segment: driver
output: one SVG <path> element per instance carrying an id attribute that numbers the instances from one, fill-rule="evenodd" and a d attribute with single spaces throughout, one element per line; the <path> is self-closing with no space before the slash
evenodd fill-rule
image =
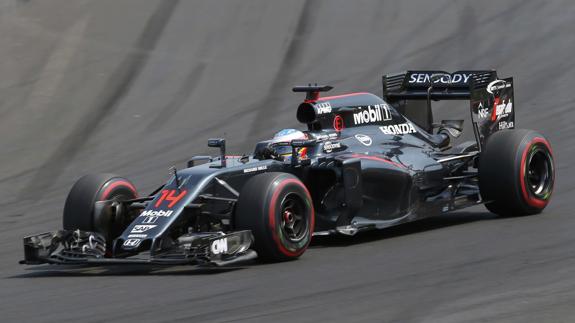
<path id="1" fill-rule="evenodd" d="M 295 129 L 283 129 L 275 134 L 271 141 L 269 147 L 271 147 L 274 155 L 283 160 L 290 160 L 292 152 L 292 148 L 290 145 L 290 141 L 298 139 L 308 139 L 308 136 L 303 132 L 299 130 Z M 307 155 L 307 148 L 299 148 L 298 155 L 299 158 L 305 158 Z"/>

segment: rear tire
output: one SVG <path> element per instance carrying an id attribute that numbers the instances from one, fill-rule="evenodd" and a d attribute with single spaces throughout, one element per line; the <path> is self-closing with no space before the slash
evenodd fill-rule
<path id="1" fill-rule="evenodd" d="M 97 201 L 110 200 L 114 200 L 118 201 L 132 199 L 137 197 L 137 192 L 133 184 L 128 180 L 112 174 L 92 174 L 81 177 L 73 186 L 66 200 L 63 215 L 63 228 L 66 230 L 77 230 L 97 232 L 103 235 L 108 243 L 114 238 L 121 233 L 120 219 L 115 219 L 113 212 L 95 212 L 95 204 Z"/>
<path id="2" fill-rule="evenodd" d="M 555 171 L 551 146 L 546 138 L 535 130 L 505 130 L 499 131 L 490 136 L 480 157 L 479 164 L 479 182 L 480 190 L 483 200 L 488 201 L 485 205 L 488 210 L 501 216 L 516 216 L 536 214 L 541 212 L 549 202 L 553 191 Z"/>
<path id="3" fill-rule="evenodd" d="M 265 261 L 282 261 L 296 259 L 304 253 L 310 243 L 315 223 L 315 216 L 311 197 L 305 185 L 295 176 L 285 173 L 266 173 L 253 176 L 243 187 L 237 205 L 235 216 L 235 225 L 238 230 L 251 230 L 254 236 L 254 249 L 258 254 L 259 259 Z"/>

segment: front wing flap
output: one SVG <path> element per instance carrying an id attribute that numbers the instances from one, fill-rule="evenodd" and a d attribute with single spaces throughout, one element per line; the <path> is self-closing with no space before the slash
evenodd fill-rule
<path id="1" fill-rule="evenodd" d="M 164 252 L 152 256 L 147 252 L 128 257 L 118 258 L 110 257 L 106 250 L 106 241 L 99 233 L 77 230 L 73 231 L 61 230 L 24 237 L 24 249 L 25 259 L 19 262 L 23 264 L 70 264 L 77 265 L 81 264 L 92 265 L 137 264 L 170 265 L 213 265 L 220 266 L 232 264 L 247 260 L 255 259 L 257 255 L 253 250 L 249 249 L 253 242 L 253 236 L 250 230 L 233 232 L 226 234 L 220 232 L 206 233 L 196 239 L 184 239 L 180 241 L 172 248 Z"/>

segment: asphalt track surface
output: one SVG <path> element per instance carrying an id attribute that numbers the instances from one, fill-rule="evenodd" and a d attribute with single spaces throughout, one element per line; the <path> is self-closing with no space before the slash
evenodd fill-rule
<path id="1" fill-rule="evenodd" d="M 220 321 L 537 322 L 575 322 L 575 218 L 572 209 L 575 144 L 573 101 L 575 78 L 575 6 L 572 1 L 227 1 L 61 0 L 29 1 L 1 0 L 0 13 L 0 322 L 68 321 Z M 381 94 L 380 75 L 415 68 L 454 70 L 495 68 L 501 76 L 515 76 L 516 122 L 519 127 L 537 129 L 547 135 L 553 145 L 558 176 L 553 201 L 542 215 L 518 218 L 497 218 L 480 208 L 350 238 L 317 239 L 301 260 L 287 263 L 248 266 L 226 270 L 196 270 L 186 267 L 169 268 L 113 267 L 101 269 L 63 269 L 53 266 L 27 267 L 16 264 L 22 257 L 22 236 L 60 228 L 63 203 L 72 182 L 85 173 L 114 172 L 132 179 L 143 193 L 167 179 L 170 165 L 182 166 L 191 155 L 208 153 L 207 138 L 226 135 L 230 152 L 250 152 L 255 141 L 270 137 L 275 129 L 298 126 L 294 113 L 301 96 L 290 92 L 291 85 L 313 82 L 335 85 L 334 94 L 360 90 Z M 437 116 L 467 116 L 466 104 L 436 106 Z"/>

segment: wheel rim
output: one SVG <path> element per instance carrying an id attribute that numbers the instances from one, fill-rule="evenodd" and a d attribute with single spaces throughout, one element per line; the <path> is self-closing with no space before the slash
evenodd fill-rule
<path id="1" fill-rule="evenodd" d="M 284 236 L 291 242 L 298 242 L 305 238 L 308 230 L 308 222 L 306 214 L 306 206 L 304 201 L 298 194 L 290 193 L 283 198 L 281 205 L 281 229 Z"/>
<path id="2" fill-rule="evenodd" d="M 129 214 L 127 209 L 121 205 L 121 201 L 136 198 L 137 196 L 130 188 L 123 186 L 115 187 L 105 198 L 107 200 L 111 200 L 113 201 L 109 212 L 100 214 L 101 219 L 98 220 L 94 219 L 95 222 L 101 223 L 100 225 L 95 227 L 96 231 L 105 236 L 107 241 L 107 248 L 109 249 L 113 247 L 112 240 L 116 237 L 120 236 L 121 234 L 128 226 L 132 222 L 134 218 L 128 216 Z M 102 201 L 103 199 L 99 197 L 98 201 Z"/>
<path id="3" fill-rule="evenodd" d="M 527 186 L 531 194 L 540 199 L 547 199 L 550 193 L 553 179 L 553 166 L 551 157 L 548 151 L 539 146 L 535 146 L 529 155 L 526 165 L 527 170 L 526 175 Z"/>

